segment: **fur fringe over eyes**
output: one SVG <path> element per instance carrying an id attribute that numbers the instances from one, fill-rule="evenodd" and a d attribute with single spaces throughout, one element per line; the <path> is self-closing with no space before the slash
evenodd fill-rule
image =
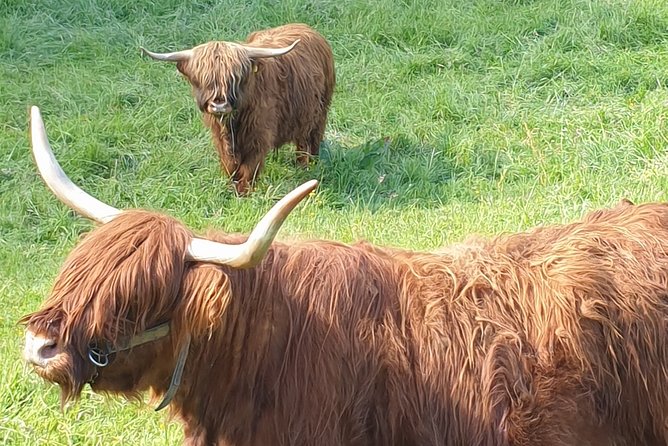
<path id="1" fill-rule="evenodd" d="M 121 336 L 133 335 L 168 319 L 176 307 L 186 266 L 185 255 L 191 235 L 181 224 L 169 217 L 142 211 L 127 211 L 98 230 L 87 234 L 71 253 L 61 269 L 55 285 L 42 310 L 22 318 L 40 331 L 48 332 L 48 326 L 57 325 L 59 333 L 59 342 L 66 344 L 72 343 L 74 337 L 84 349 L 92 339 L 104 339 L 113 343 Z"/>

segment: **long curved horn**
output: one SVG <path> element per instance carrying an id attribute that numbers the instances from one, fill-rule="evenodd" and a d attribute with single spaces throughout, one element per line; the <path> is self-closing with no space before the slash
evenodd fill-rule
<path id="1" fill-rule="evenodd" d="M 140 46 L 140 50 L 145 54 L 155 60 L 162 61 L 178 62 L 180 61 L 189 60 L 193 54 L 193 50 L 191 49 L 168 53 L 155 53 L 148 50 Z"/>
<path id="2" fill-rule="evenodd" d="M 296 39 L 290 46 L 282 48 L 266 48 L 250 46 L 239 44 L 242 47 L 247 51 L 248 55 L 251 59 L 256 58 L 264 58 L 280 56 L 285 54 L 291 51 L 300 41 L 300 39 Z"/>
<path id="3" fill-rule="evenodd" d="M 232 245 L 199 238 L 192 238 L 187 251 L 187 260 L 215 263 L 238 268 L 249 268 L 258 264 L 267 252 L 279 229 L 289 214 L 318 184 L 318 180 L 311 180 L 298 187 L 281 199 L 260 221 L 245 242 L 239 245 Z M 100 223 L 107 223 L 123 212 L 100 201 L 85 192 L 73 183 L 65 174 L 52 153 L 39 108 L 34 105 L 31 109 L 31 138 L 33 155 L 41 175 L 46 184 L 60 200 L 82 215 Z"/>
<path id="4" fill-rule="evenodd" d="M 237 268 L 249 268 L 255 266 L 263 259 L 279 229 L 291 211 L 310 193 L 318 186 L 318 180 L 311 180 L 298 187 L 284 197 L 264 216 L 251 233 L 246 242 L 239 245 L 229 245 L 204 239 L 193 239 L 188 250 L 188 255 L 191 260 L 214 263 L 231 266 Z"/>
<path id="5" fill-rule="evenodd" d="M 31 139 L 33 156 L 41 176 L 46 184 L 60 200 L 82 215 L 99 223 L 105 223 L 111 220 L 121 213 L 121 211 L 98 200 L 81 189 L 70 180 L 59 165 L 52 152 L 46 133 L 45 127 L 38 107 L 34 106 L 31 109 Z"/>

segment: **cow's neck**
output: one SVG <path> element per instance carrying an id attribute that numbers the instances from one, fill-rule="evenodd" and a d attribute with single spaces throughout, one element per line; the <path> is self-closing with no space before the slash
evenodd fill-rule
<path id="1" fill-rule="evenodd" d="M 230 270 L 228 274 L 232 289 L 232 297 L 223 317 L 223 324 L 210 336 L 193 338 L 179 391 L 170 406 L 186 422 L 186 436 L 191 431 L 197 436 L 204 436 L 203 444 L 217 443 L 218 433 L 204 427 L 221 426 L 221 431 L 251 432 L 254 416 L 263 410 L 262 403 L 256 399 L 261 395 L 269 396 L 272 392 L 265 377 L 277 373 L 285 350 L 286 330 L 281 324 L 289 318 L 279 302 L 284 298 L 279 293 L 271 292 L 278 285 L 274 267 L 268 268 L 263 264 L 258 267 L 244 270 Z M 209 403 L 200 400 L 204 394 L 224 410 L 209 410 Z M 271 248 L 264 262 L 274 263 L 279 261 L 274 255 L 275 249 Z M 190 426 L 188 420 L 198 420 L 204 422 L 206 426 Z"/>
<path id="2" fill-rule="evenodd" d="M 221 326 L 210 339 L 194 339 L 180 392 L 173 401 L 173 407 L 185 423 L 187 440 L 194 444 L 253 444 L 253 440 L 277 434 L 281 431 L 258 433 L 258 422 L 265 429 L 272 429 L 273 423 L 288 425 L 292 419 L 284 404 L 286 398 L 307 402 L 314 385 L 314 378 L 322 372 L 315 369 L 318 356 L 331 357 L 333 329 L 338 322 L 350 325 L 354 316 L 339 310 L 349 307 L 351 296 L 367 296 L 370 300 L 381 294 L 387 307 L 376 311 L 388 311 L 393 294 L 399 293 L 400 284 L 383 278 L 394 263 L 393 256 L 381 250 L 375 250 L 364 245 L 348 246 L 332 242 L 289 244 L 274 243 L 260 267 L 246 270 L 230 270 L 228 275 L 232 291 L 232 298 Z M 364 276 L 341 281 L 341 276 L 357 270 L 354 265 L 366 265 Z M 325 412 L 341 402 L 323 401 Z M 290 441 L 286 438 L 275 438 L 274 445 Z M 354 362 L 362 358 L 350 358 Z M 367 290 L 365 295 L 359 289 Z"/>

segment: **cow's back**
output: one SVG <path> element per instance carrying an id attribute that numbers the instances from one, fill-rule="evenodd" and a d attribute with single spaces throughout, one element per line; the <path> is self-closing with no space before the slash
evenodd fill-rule
<path id="1" fill-rule="evenodd" d="M 433 263 L 413 263 L 417 283 L 434 296 L 430 301 L 437 302 L 427 313 L 441 322 L 444 332 L 442 342 L 450 346 L 438 368 L 445 374 L 429 384 L 446 398 L 448 389 L 460 402 L 448 401 L 448 408 L 459 407 L 487 425 L 488 431 L 480 430 L 480 438 L 495 439 L 495 444 L 589 444 L 639 444 L 667 444 L 668 438 L 664 422 L 668 417 L 668 393 L 664 384 L 668 374 L 668 267 L 668 206 L 659 203 L 635 206 L 625 202 L 613 209 L 593 212 L 577 223 L 542 227 L 525 233 L 513 234 L 441 251 L 447 269 L 453 276 L 454 292 L 439 297 L 435 287 L 442 279 L 427 283 L 435 270 Z M 434 354 L 423 356 L 424 369 L 434 368 Z"/>
<path id="2" fill-rule="evenodd" d="M 271 70 L 271 78 L 267 84 L 266 99 L 274 103 L 277 129 L 274 145 L 279 146 L 284 143 L 307 139 L 307 133 L 319 123 L 325 121 L 332 97 L 335 84 L 335 71 L 333 54 L 330 46 L 324 37 L 305 24 L 290 24 L 251 33 L 248 37 L 247 43 L 258 46 L 275 47 L 283 47 L 291 45 L 297 39 L 301 40 L 293 50 L 282 56 L 265 60 L 267 70 Z"/>

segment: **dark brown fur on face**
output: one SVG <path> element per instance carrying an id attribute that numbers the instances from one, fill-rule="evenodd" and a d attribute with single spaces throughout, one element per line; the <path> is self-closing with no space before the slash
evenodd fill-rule
<path id="1" fill-rule="evenodd" d="M 612 209 L 593 212 L 577 223 L 538 228 L 528 232 L 466 242 L 433 254 L 323 241 L 275 244 L 259 267 L 241 270 L 196 263 L 181 263 L 188 240 L 187 230 L 167 217 L 141 212 L 128 212 L 91 233 L 70 255 L 43 310 L 26 317 L 28 330 L 41 331 L 44 320 L 61 317 L 60 349 L 77 360 L 76 350 L 94 336 L 115 337 L 119 323 L 131 332 L 168 320 L 173 324 L 172 336 L 123 354 L 99 375 L 97 389 L 129 393 L 149 388 L 159 395 L 166 390 L 180 340 L 189 332 L 193 338 L 181 385 L 170 408 L 184 423 L 187 445 L 667 445 L 668 391 L 665 385 L 668 368 L 668 204 L 634 205 L 627 201 Z M 220 235 L 220 241 L 239 242 L 241 237 Z M 52 377 L 67 375 L 71 370 L 52 370 Z"/>
<path id="2" fill-rule="evenodd" d="M 223 171 L 233 179 L 236 189 L 241 195 L 246 193 L 261 170 L 267 153 L 272 149 L 291 142 L 296 144 L 298 164 L 305 165 L 311 156 L 317 156 L 324 133 L 335 82 L 333 54 L 329 45 L 320 34 L 304 24 L 292 24 L 251 33 L 244 44 L 269 48 L 287 47 L 299 39 L 297 46 L 287 54 L 281 56 L 251 60 L 243 47 L 227 42 L 210 42 L 194 48 L 192 59 L 178 63 L 177 68 L 193 86 L 193 93 L 207 126 L 211 129 L 213 141 L 219 153 Z M 232 109 L 230 114 L 221 116 L 208 112 L 208 105 L 212 100 L 228 103 Z"/>

